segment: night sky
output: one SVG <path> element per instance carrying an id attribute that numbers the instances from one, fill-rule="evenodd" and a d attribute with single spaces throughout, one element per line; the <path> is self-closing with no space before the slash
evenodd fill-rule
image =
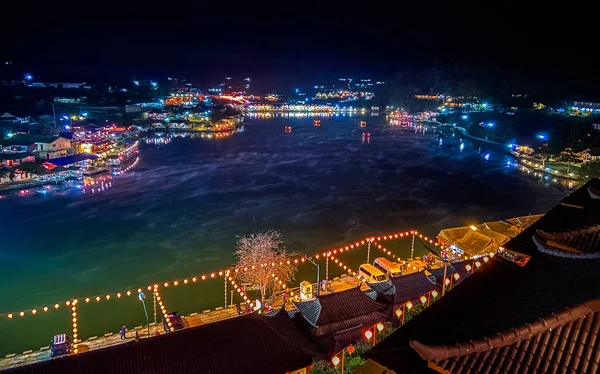
<path id="1" fill-rule="evenodd" d="M 61 78 L 82 78 L 109 75 L 177 75 L 204 80 L 216 75 L 231 74 L 279 77 L 284 80 L 304 80 L 319 74 L 367 74 L 384 78 L 401 69 L 432 66 L 435 62 L 472 68 L 503 69 L 516 75 L 563 80 L 579 79 L 598 82 L 598 74 L 593 65 L 591 39 L 585 38 L 585 33 L 576 33 L 568 19 L 557 21 L 539 13 L 533 17 L 522 9 L 484 10 L 475 16 L 473 8 L 455 6 L 451 8 L 418 10 L 389 3 L 363 2 L 357 4 L 314 1 L 266 3 L 249 2 L 242 8 L 235 3 L 213 4 L 192 7 L 162 1 L 157 6 L 146 3 L 141 7 L 104 4 L 93 9 L 62 7 L 52 3 L 15 13 L 19 17 L 6 19 L 1 25 L 3 34 L 3 60 L 13 61 L 12 71 L 33 71 L 41 76 Z"/>

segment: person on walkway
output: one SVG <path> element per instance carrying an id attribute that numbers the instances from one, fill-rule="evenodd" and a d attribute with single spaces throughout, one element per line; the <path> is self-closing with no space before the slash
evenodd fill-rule
<path id="1" fill-rule="evenodd" d="M 126 339 L 126 332 L 127 330 L 126 325 L 124 325 L 121 327 L 120 334 L 120 339 L 122 340 Z"/>
<path id="2" fill-rule="evenodd" d="M 135 336 L 135 342 L 138 342 L 140 338 L 139 333 L 140 332 L 136 331 Z"/>
<path id="3" fill-rule="evenodd" d="M 243 312 L 239 303 L 237 303 L 236 306 L 237 311 L 238 315 L 242 315 L 243 313 Z"/>

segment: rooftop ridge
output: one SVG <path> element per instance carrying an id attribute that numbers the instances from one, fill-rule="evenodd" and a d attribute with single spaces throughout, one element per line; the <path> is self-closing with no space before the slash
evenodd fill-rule
<path id="1" fill-rule="evenodd" d="M 542 253 L 553 256 L 574 259 L 600 259 L 600 252 L 592 253 L 585 253 L 578 250 L 573 250 L 566 246 L 561 245 L 561 249 L 555 249 L 545 244 L 539 239 L 535 235 L 532 238 L 538 250 Z"/>
<path id="2" fill-rule="evenodd" d="M 561 232 L 550 233 L 540 229 L 536 230 L 539 235 L 545 239 L 549 239 L 550 240 L 567 238 L 573 236 L 586 234 L 598 231 L 600 230 L 600 225 L 595 225 L 584 228 L 576 230 L 572 230 Z"/>
<path id="3" fill-rule="evenodd" d="M 600 311 L 600 299 L 596 299 L 585 303 L 573 308 L 569 308 L 559 313 L 554 313 L 549 316 L 503 332 L 466 343 L 459 343 L 452 345 L 430 346 L 419 342 L 415 340 L 410 340 L 410 345 L 419 355 L 422 359 L 435 362 L 452 358 L 464 356 L 486 351 L 511 345 L 519 341 L 532 338 L 534 336 L 556 328 L 575 320 L 580 319 L 586 316 L 590 313 Z"/>

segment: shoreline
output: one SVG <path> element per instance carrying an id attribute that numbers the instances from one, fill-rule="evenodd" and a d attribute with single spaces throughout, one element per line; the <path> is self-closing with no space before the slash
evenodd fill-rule
<path id="1" fill-rule="evenodd" d="M 490 146 L 499 148 L 504 153 L 511 157 L 520 165 L 536 171 L 544 173 L 554 177 L 557 177 L 582 183 L 585 183 L 587 180 L 581 177 L 558 174 L 551 172 L 549 172 L 543 168 L 533 166 L 527 163 L 527 161 L 506 150 L 506 145 L 501 143 L 488 140 L 470 135 L 464 128 L 435 121 L 426 120 L 425 122 L 431 123 L 443 127 L 449 127 L 452 131 L 458 135 L 476 142 L 483 143 Z"/>

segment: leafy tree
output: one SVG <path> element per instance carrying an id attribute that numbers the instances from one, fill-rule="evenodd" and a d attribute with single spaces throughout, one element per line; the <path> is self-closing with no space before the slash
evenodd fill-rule
<path id="1" fill-rule="evenodd" d="M 406 323 L 411 319 L 422 311 L 426 308 L 426 304 L 423 304 L 419 302 L 414 302 L 413 304 L 413 308 L 410 308 L 412 309 L 406 311 L 405 319 L 404 322 Z"/>
<path id="2" fill-rule="evenodd" d="M 314 360 L 312 363 L 311 368 L 309 372 L 311 374 L 338 374 L 339 372 L 331 363 L 323 360 L 318 359 L 320 360 Z"/>
<path id="3" fill-rule="evenodd" d="M 240 269 L 247 269 L 247 271 L 240 271 L 238 275 L 239 281 L 250 283 L 259 287 L 263 308 L 266 294 L 268 291 L 276 289 L 280 285 L 279 281 L 285 284 L 294 279 L 297 268 L 292 259 L 292 254 L 288 253 L 283 246 L 283 241 L 281 233 L 277 231 L 268 231 L 264 233 L 255 233 L 245 237 L 238 238 L 236 254 L 238 260 L 236 266 Z"/>
<path id="4" fill-rule="evenodd" d="M 344 372 L 344 374 L 353 374 L 356 370 L 367 362 L 367 361 L 364 357 L 352 354 L 351 356 L 347 355 L 345 359 Z"/>

